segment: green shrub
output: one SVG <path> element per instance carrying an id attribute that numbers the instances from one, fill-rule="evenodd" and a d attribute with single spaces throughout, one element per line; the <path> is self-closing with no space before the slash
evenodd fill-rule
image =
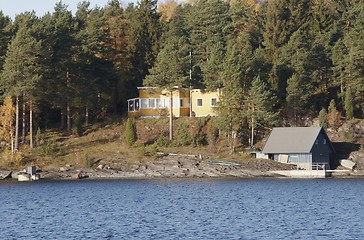
<path id="1" fill-rule="evenodd" d="M 56 143 L 54 139 L 46 139 L 45 141 L 44 139 L 44 143 L 40 146 L 42 152 L 47 155 L 52 154 L 54 153 L 55 145 Z"/>
<path id="2" fill-rule="evenodd" d="M 323 107 L 319 113 L 319 123 L 321 127 L 326 128 L 328 127 L 328 116 L 327 112 L 325 108 L 324 109 Z"/>
<path id="3" fill-rule="evenodd" d="M 78 113 L 76 113 L 73 117 L 73 126 L 72 130 L 73 134 L 76 134 L 77 136 L 81 136 L 83 131 L 82 128 L 82 119 Z"/>
<path id="4" fill-rule="evenodd" d="M 197 122 L 196 123 L 196 129 L 193 135 L 193 144 L 198 146 L 201 145 L 206 145 L 207 143 L 206 139 L 206 135 L 203 131 L 204 126 L 205 127 L 209 120 L 209 118 L 199 118 Z"/>
<path id="5" fill-rule="evenodd" d="M 132 118 L 128 118 L 125 125 L 124 130 L 124 139 L 125 143 L 126 143 L 130 146 L 134 144 L 136 142 L 137 138 L 137 134 L 135 120 Z"/>
<path id="6" fill-rule="evenodd" d="M 219 136 L 219 130 L 217 126 L 215 126 L 217 125 L 213 123 L 209 125 L 207 129 L 207 134 L 208 144 L 212 146 L 215 145 L 216 142 Z"/>
<path id="7" fill-rule="evenodd" d="M 179 126 L 176 131 L 176 135 L 175 144 L 178 146 L 185 146 L 189 145 L 193 143 L 193 138 L 190 131 L 189 132 L 188 125 L 184 122 L 182 122 Z"/>
<path id="8" fill-rule="evenodd" d="M 41 131 L 39 127 L 38 127 L 35 137 L 35 144 L 36 146 L 40 146 L 43 141 Z"/>
<path id="9" fill-rule="evenodd" d="M 161 147 L 165 147 L 169 146 L 170 142 L 169 138 L 162 133 L 162 135 L 161 133 L 157 139 L 154 144 L 157 146 Z"/>
<path id="10" fill-rule="evenodd" d="M 158 150 L 158 146 L 155 144 L 154 143 L 151 147 L 150 156 L 157 157 Z"/>
<path id="11" fill-rule="evenodd" d="M 146 148 L 144 144 L 140 145 L 137 149 L 138 155 L 141 156 L 146 156 L 147 154 Z"/>
<path id="12" fill-rule="evenodd" d="M 88 153 L 86 151 L 83 155 L 83 163 L 85 167 L 89 167 L 89 168 L 93 166 L 93 163 L 89 157 Z"/>

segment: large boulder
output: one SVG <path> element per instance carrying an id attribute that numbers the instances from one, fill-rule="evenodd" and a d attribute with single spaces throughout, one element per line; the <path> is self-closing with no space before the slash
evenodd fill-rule
<path id="1" fill-rule="evenodd" d="M 10 171 L 0 170 L 0 179 L 7 179 L 12 178 L 12 171 Z"/>

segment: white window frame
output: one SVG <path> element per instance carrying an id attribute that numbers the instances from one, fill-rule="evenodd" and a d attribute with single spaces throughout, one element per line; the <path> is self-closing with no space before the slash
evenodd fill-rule
<path id="1" fill-rule="evenodd" d="M 211 103 L 211 107 L 216 107 L 217 103 L 217 98 L 216 97 L 212 97 L 210 103 Z M 213 101 L 214 99 L 215 103 L 213 105 Z"/>
<path id="2" fill-rule="evenodd" d="M 197 98 L 196 101 L 196 106 L 199 107 L 203 107 L 203 99 L 201 98 Z M 201 101 L 201 105 L 199 105 L 199 101 Z"/>
<path id="3" fill-rule="evenodd" d="M 140 102 L 140 108 L 145 109 L 149 108 L 149 99 L 147 98 L 142 98 Z"/>
<path id="4" fill-rule="evenodd" d="M 154 98 L 150 98 L 148 101 L 148 108 L 156 108 L 156 99 Z"/>

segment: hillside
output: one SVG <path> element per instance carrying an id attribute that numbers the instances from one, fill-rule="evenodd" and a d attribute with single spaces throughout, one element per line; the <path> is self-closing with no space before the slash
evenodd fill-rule
<path id="1" fill-rule="evenodd" d="M 201 177 L 236 176 L 240 177 L 263 176 L 269 175 L 266 171 L 273 170 L 295 169 L 295 166 L 282 164 L 269 160 L 253 159 L 249 156 L 249 151 L 240 146 L 237 153 L 231 154 L 225 138 L 221 137 L 211 145 L 207 144 L 211 139 L 206 139 L 207 145 L 200 145 L 178 146 L 174 145 L 164 146 L 157 146 L 156 142 L 160 141 L 162 135 L 167 133 L 168 128 L 167 119 L 146 119 L 137 121 L 138 140 L 133 146 L 129 146 L 123 142 L 123 123 L 116 122 L 108 124 L 96 124 L 84 129 L 83 136 L 69 136 L 53 131 L 43 133 L 41 142 L 35 149 L 31 150 L 24 146 L 18 160 L 9 161 L 4 151 L 2 155 L 0 165 L 3 170 L 19 171 L 29 165 L 34 165 L 43 171 L 43 176 L 51 178 L 70 178 L 80 171 L 91 177 Z M 357 121 L 349 132 L 347 124 L 342 125 L 337 131 L 327 130 L 329 137 L 333 140 L 337 153 L 337 159 L 350 158 L 357 162 L 357 170 L 364 171 L 364 152 L 360 147 L 363 142 L 364 125 L 363 121 Z M 190 129 L 195 129 L 200 119 L 180 119 L 175 122 L 176 126 L 183 124 L 187 121 Z M 211 164 L 216 160 L 229 162 L 225 165 Z M 208 125 L 200 126 L 203 132 L 207 132 Z M 230 161 L 240 164 L 240 166 L 229 165 Z M 354 142 L 347 141 L 350 136 Z M 349 135 L 350 131 L 354 134 Z"/>

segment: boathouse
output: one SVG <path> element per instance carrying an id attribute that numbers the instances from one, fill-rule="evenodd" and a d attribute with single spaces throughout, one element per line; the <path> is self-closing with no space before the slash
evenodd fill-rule
<path id="1" fill-rule="evenodd" d="M 266 142 L 262 152 L 267 158 L 284 163 L 290 163 L 295 164 L 299 167 L 308 170 L 320 168 L 325 169 L 330 169 L 330 162 L 335 151 L 331 142 L 323 128 L 319 127 L 288 127 L 284 128 L 273 128 Z"/>

